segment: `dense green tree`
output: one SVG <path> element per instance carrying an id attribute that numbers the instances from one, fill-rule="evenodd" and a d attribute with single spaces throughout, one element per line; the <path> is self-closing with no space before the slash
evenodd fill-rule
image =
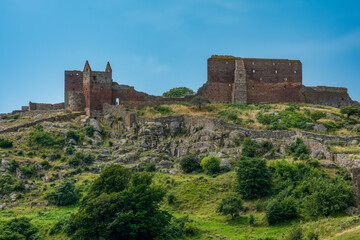
<path id="1" fill-rule="evenodd" d="M 236 186 L 237 192 L 241 194 L 244 198 L 249 199 L 253 199 L 261 197 L 269 194 L 271 187 L 272 179 L 271 174 L 266 164 L 265 160 L 255 159 L 244 159 L 238 161 L 238 167 L 236 173 Z"/>
<path id="2" fill-rule="evenodd" d="M 233 218 L 239 214 L 239 212 L 243 210 L 244 208 L 243 206 L 241 197 L 237 194 L 236 193 L 232 193 L 225 196 L 220 203 L 217 208 L 217 212 L 218 212 L 224 215 L 231 215 L 232 217 Z"/>
<path id="3" fill-rule="evenodd" d="M 171 97 L 175 98 L 184 97 L 184 96 L 194 94 L 194 91 L 186 87 L 176 87 L 178 88 L 173 88 L 168 91 L 163 93 L 163 97 Z"/>
<path id="4" fill-rule="evenodd" d="M 251 158 L 256 157 L 259 155 L 259 151 L 258 151 L 260 147 L 255 140 L 254 140 L 249 137 L 245 138 L 242 144 L 242 148 L 241 155 L 244 157 L 249 157 Z"/>
<path id="5" fill-rule="evenodd" d="M 359 107 L 351 106 L 343 106 L 345 107 L 341 107 L 340 112 L 340 113 L 345 114 L 346 114 L 348 118 L 351 116 L 355 115 L 356 116 L 360 116 L 360 109 Z"/>
<path id="6" fill-rule="evenodd" d="M 94 182 L 88 193 L 81 202 L 78 212 L 72 216 L 76 229 L 74 239 L 97 239 L 101 237 L 108 239 L 153 239 L 164 233 L 166 227 L 171 219 L 171 215 L 166 212 L 159 209 L 159 204 L 163 199 L 165 195 L 164 189 L 158 186 L 152 184 L 152 174 L 148 173 L 133 173 L 121 166 L 116 165 L 106 168 Z"/>
<path id="7" fill-rule="evenodd" d="M 13 147 L 13 142 L 7 139 L 0 139 L 0 148 L 9 148 Z"/>
<path id="8" fill-rule="evenodd" d="M 206 157 L 202 159 L 200 165 L 205 172 L 209 174 L 214 174 L 220 172 L 220 162 L 221 162 L 220 158 L 216 157 Z"/>
<path id="9" fill-rule="evenodd" d="M 9 221 L 4 223 L 0 222 L 0 240 L 28 240 L 37 239 L 36 236 L 37 231 L 38 233 L 38 229 L 33 226 L 30 222 L 30 219 L 23 217 L 21 218 L 15 218 Z"/>
<path id="10" fill-rule="evenodd" d="M 50 193 L 49 198 L 53 204 L 61 206 L 64 206 L 74 204 L 79 199 L 79 195 L 75 187 L 75 184 L 71 181 L 63 181 L 60 185 L 55 188 L 53 192 Z"/>
<path id="11" fill-rule="evenodd" d="M 201 169 L 200 163 L 200 159 L 197 157 L 193 155 L 188 155 L 184 157 L 180 160 L 180 165 L 182 170 L 186 173 L 190 173 L 194 171 L 199 171 L 197 170 Z"/>
<path id="12" fill-rule="evenodd" d="M 269 201 L 269 202 L 266 207 L 266 218 L 269 224 L 274 224 L 288 220 L 290 220 L 296 218 L 298 214 L 297 213 L 297 206 L 298 206 L 297 202 L 294 197 L 290 196 L 284 197 L 280 194 L 280 195 L 273 199 Z"/>

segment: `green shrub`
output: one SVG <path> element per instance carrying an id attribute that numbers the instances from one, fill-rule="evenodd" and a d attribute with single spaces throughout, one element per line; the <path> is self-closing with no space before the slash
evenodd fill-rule
<path id="1" fill-rule="evenodd" d="M 36 170 L 34 166 L 32 165 L 28 166 L 21 166 L 19 167 L 22 173 L 27 176 L 30 177 L 37 172 L 36 171 Z"/>
<path id="2" fill-rule="evenodd" d="M 217 157 L 206 157 L 202 159 L 200 165 L 205 172 L 209 174 L 214 174 L 220 172 L 220 162 L 221 162 L 219 158 Z"/>
<path id="3" fill-rule="evenodd" d="M 94 129 L 93 126 L 90 125 L 85 127 L 85 132 L 88 137 L 93 137 L 94 133 Z"/>
<path id="4" fill-rule="evenodd" d="M 80 139 L 80 135 L 78 134 L 79 133 L 73 130 L 70 130 L 66 132 L 66 138 L 67 140 L 74 139 L 77 143 Z"/>
<path id="5" fill-rule="evenodd" d="M 0 194 L 4 195 L 6 194 L 10 194 L 13 190 L 13 185 L 16 181 L 11 175 L 7 174 L 5 175 L 0 175 Z"/>
<path id="6" fill-rule="evenodd" d="M 259 113 L 257 117 L 258 122 L 262 124 L 267 125 L 267 129 L 272 130 L 284 130 L 290 128 L 295 128 L 305 130 L 312 130 L 312 126 L 307 124 L 307 123 L 312 121 L 311 120 L 300 113 L 296 112 L 288 111 L 284 110 L 286 111 L 281 111 L 276 114 L 274 113 L 269 114 L 265 114 Z"/>
<path id="7" fill-rule="evenodd" d="M 198 106 L 199 111 L 202 107 L 203 106 L 204 106 L 210 103 L 209 99 L 206 97 L 201 96 L 197 96 L 193 98 L 193 100 L 192 98 L 190 102 L 193 106 L 194 105 Z"/>
<path id="8" fill-rule="evenodd" d="M 241 154 L 243 157 L 247 157 L 252 158 L 257 156 L 261 154 L 259 154 L 259 149 L 260 147 L 254 139 L 253 141 L 250 137 L 246 137 L 248 138 L 245 138 L 242 145 L 242 149 Z"/>
<path id="9" fill-rule="evenodd" d="M 18 162 L 14 159 L 13 158 L 10 162 L 9 167 L 9 169 L 8 169 L 10 173 L 15 173 L 17 167 L 18 169 L 19 165 Z"/>
<path id="10" fill-rule="evenodd" d="M 36 234 L 39 230 L 30 223 L 31 220 L 27 218 L 24 217 L 20 218 L 15 218 L 11 220 L 10 220 L 1 226 L 0 227 L 0 239 L 3 240 L 28 240 L 37 239 Z"/>
<path id="11" fill-rule="evenodd" d="M 299 157 L 303 154 L 308 155 L 310 152 L 308 148 L 306 146 L 301 138 L 297 137 L 294 143 L 288 147 L 288 150 L 293 156 L 298 158 Z"/>
<path id="12" fill-rule="evenodd" d="M 27 145 L 31 147 L 35 146 L 39 148 L 42 147 L 58 148 L 63 146 L 64 142 L 63 139 L 55 139 L 54 135 L 51 133 L 43 131 L 43 127 L 40 125 L 38 125 L 34 127 L 34 131 L 31 132 L 30 135 L 26 141 Z"/>
<path id="13" fill-rule="evenodd" d="M 285 240 L 302 240 L 304 239 L 303 232 L 301 226 L 297 225 L 293 227 L 292 227 L 288 234 L 286 235 Z"/>
<path id="14" fill-rule="evenodd" d="M 178 98 L 186 96 L 186 95 L 190 95 L 194 94 L 194 91 L 186 87 L 176 87 L 178 88 L 173 88 L 168 91 L 163 93 L 162 95 L 163 97 L 174 98 Z"/>
<path id="15" fill-rule="evenodd" d="M 249 225 L 254 225 L 255 221 L 255 219 L 254 215 L 250 214 L 249 217 Z"/>
<path id="16" fill-rule="evenodd" d="M 65 152 L 67 155 L 71 155 L 75 152 L 75 148 L 71 145 L 71 146 L 66 147 Z"/>
<path id="17" fill-rule="evenodd" d="M 152 107 L 152 110 L 155 112 L 162 114 L 168 114 L 172 113 L 172 111 L 169 107 L 161 106 L 156 106 Z"/>
<path id="18" fill-rule="evenodd" d="M 315 122 L 320 119 L 326 117 L 325 113 L 324 113 L 320 111 L 314 111 L 316 112 L 312 112 L 310 115 L 311 119 L 315 121 Z"/>
<path id="19" fill-rule="evenodd" d="M 313 178 L 313 179 L 304 183 L 302 188 L 307 190 L 308 195 L 304 197 L 302 205 L 305 213 L 310 217 L 325 216 L 341 211 L 343 211 L 354 203 L 354 193 L 351 185 L 346 185 L 341 181 L 334 179 L 332 181 L 328 181 L 322 178 Z"/>
<path id="20" fill-rule="evenodd" d="M 253 199 L 268 195 L 270 192 L 272 179 L 271 174 L 264 160 L 256 159 L 247 159 L 243 160 L 239 160 L 238 164 L 238 168 L 236 172 L 236 191 L 246 199 Z"/>
<path id="21" fill-rule="evenodd" d="M 72 157 L 68 160 L 68 162 L 69 164 L 73 166 L 79 166 L 81 162 L 76 156 Z"/>
<path id="22" fill-rule="evenodd" d="M 233 218 L 239 214 L 239 212 L 243 210 L 244 209 L 243 205 L 242 200 L 238 194 L 232 193 L 227 195 L 222 199 L 222 200 L 218 206 L 216 211 L 224 215 L 231 215 L 232 217 Z"/>
<path id="23" fill-rule="evenodd" d="M 348 118 L 351 116 L 360 116 L 360 108 L 353 106 L 343 106 L 345 107 L 341 107 L 340 112 L 342 114 L 346 114 Z"/>
<path id="24" fill-rule="evenodd" d="M 160 239 L 184 239 L 187 237 L 191 236 L 196 235 L 199 231 L 198 227 L 195 225 L 194 221 L 190 220 L 188 216 L 184 216 L 186 217 L 177 218 L 173 217 L 168 225 L 165 230 L 162 238 Z"/>
<path id="25" fill-rule="evenodd" d="M 172 194 L 169 194 L 167 198 L 168 204 L 173 204 L 174 203 L 176 199 L 175 195 L 171 193 Z"/>
<path id="26" fill-rule="evenodd" d="M 171 215 L 160 209 L 160 203 L 163 199 L 165 195 L 165 191 L 159 186 L 152 184 L 153 175 L 149 173 L 132 173 L 120 165 L 114 165 L 106 168 L 94 182 L 86 196 L 82 200 L 78 211 L 71 217 L 76 228 L 74 239 L 97 239 L 101 236 L 105 236 L 109 239 L 154 239 L 165 233 L 165 229 L 170 223 Z"/>
<path id="27" fill-rule="evenodd" d="M 60 185 L 55 188 L 54 191 L 49 194 L 48 199 L 54 204 L 60 206 L 65 206 L 70 205 L 76 203 L 79 198 L 79 194 L 75 187 L 75 184 L 71 181 L 63 181 Z"/>
<path id="28" fill-rule="evenodd" d="M 199 171 L 201 168 L 200 163 L 200 159 L 197 157 L 193 155 L 189 155 L 184 157 L 180 160 L 180 166 L 184 173 L 190 173 L 194 171 Z"/>
<path id="29" fill-rule="evenodd" d="M 0 139 L 0 148 L 9 148 L 13 147 L 13 142 L 7 139 Z"/>
<path id="30" fill-rule="evenodd" d="M 275 224 L 281 222 L 282 222 L 293 219 L 297 217 L 297 204 L 296 200 L 292 197 L 288 196 L 284 198 L 281 195 L 276 198 L 270 200 L 266 207 L 266 218 L 269 224 Z"/>
<path id="31" fill-rule="evenodd" d="M 92 155 L 91 154 L 87 154 L 83 159 L 84 163 L 90 165 L 94 162 L 94 159 Z"/>
<path id="32" fill-rule="evenodd" d="M 47 170 L 51 168 L 51 164 L 48 162 L 50 161 L 44 160 L 40 163 L 44 169 Z"/>

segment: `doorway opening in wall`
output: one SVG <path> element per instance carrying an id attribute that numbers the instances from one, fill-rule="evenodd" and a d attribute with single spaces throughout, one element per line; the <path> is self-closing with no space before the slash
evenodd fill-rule
<path id="1" fill-rule="evenodd" d="M 119 105 L 119 98 L 116 98 L 116 105 Z"/>

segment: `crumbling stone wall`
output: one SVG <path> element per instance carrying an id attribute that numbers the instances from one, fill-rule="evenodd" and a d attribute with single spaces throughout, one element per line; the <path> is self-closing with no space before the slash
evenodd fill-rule
<path id="1" fill-rule="evenodd" d="M 114 82 L 112 86 L 112 104 L 119 104 L 131 109 L 140 108 L 148 106 L 152 106 L 164 104 L 172 104 L 184 102 L 189 102 L 195 95 L 188 95 L 184 97 L 180 98 L 167 98 L 160 96 L 156 96 L 137 91 L 133 87 L 126 85 L 120 85 Z"/>
<path id="2" fill-rule="evenodd" d="M 265 59 L 243 58 L 246 73 L 247 89 L 247 103 L 268 103 L 291 102 L 302 102 L 304 101 L 302 93 L 302 65 L 299 60 L 277 59 Z"/>
<path id="3" fill-rule="evenodd" d="M 83 72 L 81 71 L 65 71 L 65 86 L 64 97 L 65 109 L 70 109 L 68 110 L 76 111 L 83 110 L 85 105 L 84 101 L 83 80 Z"/>
<path id="4" fill-rule="evenodd" d="M 64 103 L 50 104 L 41 103 L 37 103 L 29 102 L 29 109 L 30 111 L 39 110 L 59 110 L 64 109 Z"/>
<path id="5" fill-rule="evenodd" d="M 354 102 L 350 97 L 347 92 L 347 88 L 331 87 L 322 86 L 319 86 L 315 87 L 304 87 L 304 91 L 305 101 L 306 103 L 322 105 L 330 106 L 335 107 L 339 107 L 353 105 L 358 105 L 358 103 Z"/>

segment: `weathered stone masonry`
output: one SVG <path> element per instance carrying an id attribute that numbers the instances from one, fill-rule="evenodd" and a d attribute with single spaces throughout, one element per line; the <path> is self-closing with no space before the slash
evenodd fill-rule
<path id="1" fill-rule="evenodd" d="M 73 111 L 85 111 L 88 115 L 101 113 L 105 103 L 112 105 L 122 105 L 128 108 L 138 108 L 163 104 L 172 104 L 182 102 L 188 102 L 196 96 L 205 96 L 213 103 L 231 103 L 235 104 L 264 103 L 301 102 L 338 107 L 356 104 L 349 96 L 346 88 L 322 87 L 305 87 L 302 83 L 302 64 L 299 60 L 243 58 L 230 56 L 221 56 L 213 55 L 208 61 L 208 80 L 194 95 L 188 95 L 182 98 L 165 98 L 161 96 L 156 96 L 137 91 L 131 86 L 123 85 L 113 82 L 111 66 L 108 62 L 105 71 L 92 71 L 87 60 L 83 70 L 65 71 L 65 88 L 63 105 L 59 104 L 48 104 L 30 103 L 28 107 L 24 105 L 23 110 L 53 110 L 64 108 Z"/>

